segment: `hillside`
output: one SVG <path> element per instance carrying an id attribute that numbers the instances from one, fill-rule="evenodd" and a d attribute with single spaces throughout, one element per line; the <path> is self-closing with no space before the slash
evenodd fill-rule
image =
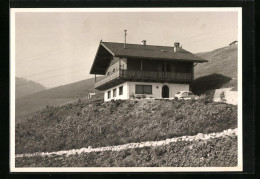
<path id="1" fill-rule="evenodd" d="M 15 77 L 15 97 L 16 99 L 21 97 L 35 93 L 41 91 L 46 90 L 46 88 L 42 85 L 33 81 L 24 79 L 25 78 Z"/>
<path id="2" fill-rule="evenodd" d="M 56 106 L 68 103 L 73 102 L 79 99 L 86 99 L 89 92 L 93 92 L 94 90 L 94 78 L 84 80 L 66 85 L 61 86 L 42 91 L 16 99 L 16 122 L 19 121 L 19 120 L 21 116 L 35 112 L 47 106 Z M 102 98 L 103 96 L 100 91 L 95 97 L 96 98 Z"/>
<path id="3" fill-rule="evenodd" d="M 57 107 L 48 107 L 34 114 L 26 116 L 26 119 L 16 125 L 16 153 L 46 152 L 71 149 L 91 146 L 94 147 L 123 144 L 133 142 L 160 140 L 172 137 L 176 137 L 186 135 L 195 135 L 198 133 L 203 133 L 220 132 L 226 129 L 237 127 L 237 107 L 230 104 L 210 102 L 206 100 L 194 101 L 182 101 L 152 100 L 120 101 L 109 102 L 97 101 L 81 101 Z"/>
<path id="4" fill-rule="evenodd" d="M 205 134 L 215 134 L 224 130 L 237 128 L 237 106 L 223 103 L 217 103 L 202 99 L 197 101 L 155 100 L 136 100 L 104 102 L 100 100 L 90 102 L 84 100 L 62 106 L 54 107 L 47 107 L 36 113 L 26 116 L 26 118 L 16 125 L 15 138 L 15 150 L 16 154 L 32 153 L 37 152 L 49 152 L 60 151 L 92 147 L 93 148 L 119 145 L 136 142 L 157 141 L 178 137 L 185 139 L 185 136 L 191 136 Z M 107 167 L 116 166 L 126 167 L 141 166 L 147 167 L 166 166 L 175 166 L 179 167 L 188 166 L 236 166 L 237 162 L 237 140 L 236 136 L 226 136 L 206 140 L 186 141 L 176 140 L 176 142 L 165 146 L 155 146 L 117 151 L 91 152 L 93 153 L 57 156 L 59 155 L 27 157 L 16 158 L 16 166 L 26 167 L 98 167 L 102 166 Z"/>
<path id="5" fill-rule="evenodd" d="M 237 45 L 232 45 L 234 46 L 229 46 L 217 49 L 210 52 L 199 53 L 197 54 L 196 55 L 205 59 L 209 61 L 208 62 L 200 64 L 197 65 L 194 70 L 195 74 L 195 79 L 204 76 L 210 75 L 216 73 L 216 74 L 220 74 L 227 77 L 233 78 L 237 79 L 237 51 L 238 53 Z"/>
<path id="6" fill-rule="evenodd" d="M 146 146 L 142 148 L 132 148 L 119 151 L 106 151 L 86 153 L 67 155 L 34 156 L 32 157 L 20 157 L 15 159 L 15 163 L 16 167 L 236 167 L 238 162 L 237 145 L 237 136 L 224 136 L 226 137 L 214 138 L 204 141 L 179 141 L 160 146 Z"/>
<path id="7" fill-rule="evenodd" d="M 234 46 L 229 46 L 217 49 L 210 52 L 199 53 L 195 54 L 209 61 L 208 62 L 196 65 L 194 69 L 195 77 L 193 84 L 191 84 L 191 88 L 193 92 L 199 95 L 205 93 L 210 96 L 214 95 L 214 90 L 220 88 L 232 87 L 235 92 L 237 89 L 237 54 L 238 52 L 237 45 L 232 45 Z"/>

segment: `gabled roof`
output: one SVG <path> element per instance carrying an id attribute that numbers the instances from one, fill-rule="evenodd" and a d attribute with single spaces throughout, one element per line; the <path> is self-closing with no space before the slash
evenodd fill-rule
<path id="1" fill-rule="evenodd" d="M 126 48 L 124 48 L 124 43 L 106 42 L 101 42 L 91 69 L 90 74 L 103 74 L 98 70 L 94 70 L 98 67 L 99 63 L 100 65 L 106 63 L 105 61 L 101 62 L 101 59 L 99 58 L 100 54 L 104 48 L 111 56 L 117 57 L 136 58 L 149 59 L 156 60 L 160 60 L 181 61 L 187 61 L 200 63 L 205 62 L 207 62 L 207 60 L 201 58 L 181 48 L 176 52 L 174 52 L 174 47 L 164 46 L 145 45 L 135 44 L 126 44 Z M 104 56 L 103 59 L 105 58 Z"/>

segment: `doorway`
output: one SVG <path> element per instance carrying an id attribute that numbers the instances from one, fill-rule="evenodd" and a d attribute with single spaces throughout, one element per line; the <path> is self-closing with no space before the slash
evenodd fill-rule
<path id="1" fill-rule="evenodd" d="M 169 98 L 169 87 L 166 85 L 165 84 L 162 88 L 162 98 Z"/>

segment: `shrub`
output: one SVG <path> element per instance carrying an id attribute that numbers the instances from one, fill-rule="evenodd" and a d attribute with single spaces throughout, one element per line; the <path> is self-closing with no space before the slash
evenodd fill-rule
<path id="1" fill-rule="evenodd" d="M 222 102 L 226 102 L 224 90 L 220 95 L 220 101 Z"/>
<path id="2" fill-rule="evenodd" d="M 79 110 L 77 113 L 77 116 L 80 116 L 81 114 L 81 112 Z"/>
<path id="3" fill-rule="evenodd" d="M 177 114 L 175 118 L 177 122 L 178 121 L 181 120 L 185 118 L 185 115 L 183 114 Z"/>
<path id="4" fill-rule="evenodd" d="M 166 151 L 164 147 L 163 146 L 161 147 L 156 147 L 152 150 L 155 154 L 157 156 L 162 156 Z"/>
<path id="5" fill-rule="evenodd" d="M 199 96 L 198 99 L 199 100 L 203 100 L 207 98 L 206 94 L 203 94 Z"/>
<path id="6" fill-rule="evenodd" d="M 133 92 L 130 96 L 130 99 L 135 99 L 135 94 Z"/>
<path id="7" fill-rule="evenodd" d="M 132 158 L 128 159 L 125 159 L 124 163 L 123 164 L 124 166 L 122 167 L 134 167 L 136 162 L 134 161 L 137 161 L 132 159 Z"/>
<path id="8" fill-rule="evenodd" d="M 118 106 L 126 101 L 124 100 L 118 99 L 120 100 L 116 100 L 115 103 L 115 105 Z"/>
<path id="9" fill-rule="evenodd" d="M 191 104 L 195 102 L 197 101 L 195 100 L 197 99 L 193 98 L 189 101 L 191 101 Z"/>

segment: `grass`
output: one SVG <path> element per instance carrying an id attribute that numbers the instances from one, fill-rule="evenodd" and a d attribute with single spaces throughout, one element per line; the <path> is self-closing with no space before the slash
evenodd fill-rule
<path id="1" fill-rule="evenodd" d="M 200 64 L 198 64 L 195 68 L 195 78 L 199 78 L 200 77 L 205 76 L 216 73 L 216 74 L 220 74 L 228 77 L 237 79 L 237 58 L 238 60 L 237 53 L 237 45 L 233 45 L 235 46 L 229 46 L 217 49 L 210 52 L 201 53 L 197 54 L 199 56 L 207 60 L 208 60 L 208 62 Z"/>
<path id="2" fill-rule="evenodd" d="M 196 142 L 181 141 L 164 146 L 149 147 L 130 149 L 119 151 L 110 151 L 86 153 L 81 155 L 61 156 L 40 157 L 42 156 L 33 157 L 15 158 L 16 167 L 232 167 L 237 166 L 237 137 L 225 137 Z"/>
<path id="3" fill-rule="evenodd" d="M 16 153 L 25 153 L 53 151 L 74 149 L 91 146 L 96 147 L 129 143 L 134 142 L 157 140 L 162 140 L 171 137 L 176 137 L 186 135 L 195 135 L 198 133 L 220 132 L 226 129 L 237 127 L 237 107 L 233 105 L 221 103 L 216 103 L 203 99 L 199 101 L 174 101 L 154 100 L 149 103 L 145 100 L 136 102 L 134 101 L 113 101 L 104 103 L 102 100 L 89 102 L 83 100 L 79 102 L 58 107 L 48 107 L 34 114 L 28 116 L 21 122 L 16 125 L 15 140 L 16 138 Z M 153 112 L 147 112 L 153 109 Z"/>

